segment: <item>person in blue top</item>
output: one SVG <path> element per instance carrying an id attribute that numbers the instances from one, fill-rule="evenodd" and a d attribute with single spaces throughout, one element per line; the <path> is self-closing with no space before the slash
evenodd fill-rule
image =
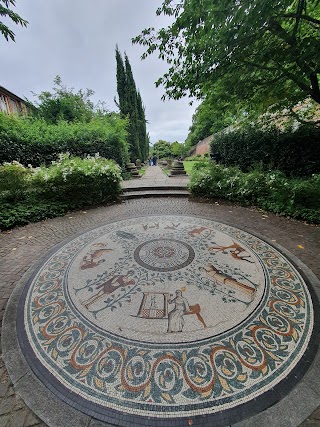
<path id="1" fill-rule="evenodd" d="M 153 156 L 153 165 L 156 166 L 157 164 L 157 156 L 155 153 Z"/>

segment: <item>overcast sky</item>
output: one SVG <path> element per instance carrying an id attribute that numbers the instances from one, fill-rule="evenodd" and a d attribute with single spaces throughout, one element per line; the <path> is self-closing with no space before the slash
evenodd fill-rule
<path id="1" fill-rule="evenodd" d="M 21 97 L 33 100 L 32 92 L 38 93 L 52 88 L 54 76 L 60 75 L 64 84 L 77 90 L 89 88 L 95 91 L 94 101 L 103 100 L 111 111 L 117 109 L 113 100 L 116 92 L 116 72 L 115 49 L 117 43 L 121 52 L 127 52 L 132 68 L 136 84 L 140 91 L 146 110 L 147 124 L 152 144 L 160 139 L 184 142 L 196 105 L 189 106 L 190 99 L 186 98 L 179 101 L 160 101 L 164 88 L 155 88 L 154 82 L 167 70 L 167 64 L 154 55 L 142 61 L 140 57 L 144 51 L 143 47 L 131 44 L 131 39 L 140 33 L 145 28 L 152 26 L 158 28 L 166 25 L 168 17 L 156 17 L 156 10 L 162 0 L 17 0 L 15 11 L 29 22 L 28 28 L 23 28 L 10 24 L 16 35 L 16 42 L 8 42 L 0 36 L 0 85 Z"/>

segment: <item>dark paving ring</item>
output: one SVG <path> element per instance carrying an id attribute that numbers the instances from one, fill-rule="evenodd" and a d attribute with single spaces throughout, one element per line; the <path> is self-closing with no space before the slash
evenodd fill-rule
<path id="1" fill-rule="evenodd" d="M 4 328 L 5 357 L 9 372 L 18 385 L 32 376 L 60 401 L 70 406 L 70 411 L 58 426 L 70 425 L 70 414 L 79 411 L 81 420 L 93 419 L 119 426 L 229 425 L 257 414 L 281 400 L 298 384 L 312 363 L 318 348 L 319 318 L 318 301 L 306 275 L 277 248 L 256 236 L 228 225 L 201 218 L 182 216 L 149 216 L 113 222 L 82 234 L 57 247 L 32 273 L 22 290 L 15 291 L 7 310 Z M 19 360 L 11 360 L 11 356 L 19 351 L 15 346 L 20 347 Z M 17 340 L 12 331 L 16 328 Z"/>

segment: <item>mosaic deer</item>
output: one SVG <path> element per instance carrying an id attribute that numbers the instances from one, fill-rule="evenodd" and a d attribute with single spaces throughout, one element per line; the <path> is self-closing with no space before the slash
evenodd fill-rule
<path id="1" fill-rule="evenodd" d="M 80 268 L 82 270 L 93 268 L 106 261 L 104 260 L 106 259 L 98 259 L 104 254 L 113 251 L 113 249 L 107 248 L 105 244 L 101 243 L 97 243 L 93 245 L 91 251 L 84 256 L 81 263 Z"/>
<path id="2" fill-rule="evenodd" d="M 209 232 L 209 236 L 212 232 L 213 231 L 205 227 L 199 227 L 201 228 L 194 229 L 190 231 L 188 231 L 188 234 L 193 237 L 195 237 L 197 235 L 201 235 L 204 231 L 208 230 Z"/>
<path id="3" fill-rule="evenodd" d="M 207 249 L 211 252 L 217 251 L 216 252 L 222 251 L 221 252 L 225 253 L 225 251 L 230 250 L 229 254 L 235 259 L 237 260 L 241 260 L 246 261 L 250 263 L 254 263 L 255 262 L 248 259 L 246 259 L 252 256 L 250 255 L 240 254 L 243 252 L 247 252 L 246 249 L 242 248 L 241 246 L 234 242 L 232 243 L 234 244 L 227 246 L 218 246 L 214 247 L 212 246 Z"/>
<path id="4" fill-rule="evenodd" d="M 106 295 L 110 294 L 119 287 L 123 287 L 135 284 L 135 281 L 127 276 L 132 272 L 129 272 L 125 275 L 116 275 L 95 287 L 98 291 L 97 293 L 88 299 L 82 302 L 82 305 L 86 307 L 87 309 L 97 301 Z"/>
<path id="5" fill-rule="evenodd" d="M 205 267 L 200 267 L 199 270 L 205 272 L 208 278 L 214 282 L 218 285 L 227 287 L 228 288 L 234 289 L 248 296 L 252 302 L 256 292 L 256 289 L 250 286 L 240 282 L 228 275 L 219 270 L 211 264 L 209 264 Z"/>

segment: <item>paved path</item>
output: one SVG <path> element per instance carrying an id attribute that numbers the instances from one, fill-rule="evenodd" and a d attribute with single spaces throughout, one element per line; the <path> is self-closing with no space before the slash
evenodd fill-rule
<path id="1" fill-rule="evenodd" d="M 167 186 L 165 187 L 179 186 L 183 187 L 187 187 L 189 182 L 189 176 L 184 175 L 169 177 L 163 173 L 162 169 L 158 166 L 150 166 L 146 169 L 146 173 L 139 179 L 126 180 L 122 182 L 122 188 L 125 189 L 137 188 L 142 186 L 147 187 L 154 187 L 152 188 Z"/>
<path id="2" fill-rule="evenodd" d="M 261 211 L 223 203 L 199 203 L 183 199 L 168 199 L 135 200 L 85 211 L 72 212 L 61 218 L 56 218 L 8 231 L 0 234 L 0 276 L 1 280 L 0 295 L 0 315 L 2 319 L 6 304 L 14 287 L 31 265 L 57 244 L 77 233 L 81 232 L 92 227 L 97 227 L 111 221 L 128 218 L 140 215 L 169 214 L 192 215 L 208 217 L 217 221 L 229 223 L 239 228 L 245 228 L 251 231 L 265 236 L 270 240 L 279 244 L 301 259 L 316 275 L 320 278 L 320 228 L 297 221 L 276 216 L 272 214 L 266 214 Z M 45 423 L 41 422 L 15 393 L 2 360 L 0 366 L 0 427 L 27 427 L 31 426 L 46 427 Z M 300 427 L 320 426 L 320 409 L 302 423 Z M 164 178 L 160 175 L 157 166 L 151 171 L 154 177 L 144 178 L 154 182 L 161 180 L 171 180 L 171 178 Z M 288 420 L 287 426 L 295 425 Z M 294 412 L 291 417 L 294 423 Z"/>

